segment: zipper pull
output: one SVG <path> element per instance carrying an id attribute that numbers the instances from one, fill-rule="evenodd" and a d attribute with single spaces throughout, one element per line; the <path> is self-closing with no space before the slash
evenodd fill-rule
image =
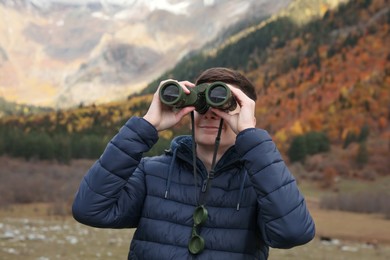
<path id="1" fill-rule="evenodd" d="M 202 186 L 202 192 L 206 192 L 208 184 L 208 178 L 204 180 Z"/>

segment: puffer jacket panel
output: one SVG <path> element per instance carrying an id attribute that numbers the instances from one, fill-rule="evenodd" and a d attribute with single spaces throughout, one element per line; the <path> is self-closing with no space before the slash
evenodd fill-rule
<path id="1" fill-rule="evenodd" d="M 169 151 L 165 154 L 157 157 L 143 158 L 143 153 L 147 151 L 156 143 L 158 138 L 156 129 L 143 119 L 134 117 L 130 119 L 108 145 L 102 156 L 91 168 L 83 179 L 73 204 L 73 214 L 76 220 L 87 225 L 108 228 L 137 228 L 130 246 L 129 259 L 267 259 L 269 246 L 283 248 L 287 248 L 308 242 L 314 237 L 314 224 L 294 179 L 288 170 L 270 137 L 264 130 L 250 129 L 240 133 L 237 137 L 236 145 L 231 147 L 217 163 L 214 175 L 206 193 L 201 191 L 207 176 L 207 172 L 201 161 L 197 160 L 197 175 L 194 179 L 191 146 L 191 138 L 187 136 L 178 137 L 173 140 Z M 194 256 L 189 253 L 188 247 L 193 225 L 193 213 L 198 203 L 204 204 L 208 211 L 208 218 L 197 231 L 205 239 L 205 249 L 201 254 Z"/>
<path id="2" fill-rule="evenodd" d="M 138 228 L 133 240 L 131 250 L 137 252 L 137 245 L 152 242 L 163 248 L 169 248 L 176 245 L 184 248 L 188 256 L 188 245 L 192 230 L 194 209 L 197 205 L 197 201 L 204 180 L 202 172 L 198 173 L 198 183 L 195 184 L 192 170 L 187 161 L 178 158 L 191 158 L 189 151 L 179 153 L 176 159 L 169 156 L 165 156 L 144 160 L 141 167 L 146 176 L 147 192 L 143 212 Z M 198 232 L 205 240 L 205 250 L 202 254 L 203 256 L 212 255 L 213 259 L 236 259 L 241 259 L 245 254 L 253 260 L 259 252 L 259 245 L 262 244 L 256 222 L 257 208 L 256 195 L 248 179 L 244 179 L 244 172 L 239 169 L 240 164 L 237 160 L 225 169 L 216 169 L 216 175 L 212 180 L 205 198 L 205 206 L 208 211 L 208 218 Z M 174 173 L 171 178 L 169 192 L 167 198 L 165 197 L 170 165 L 174 159 L 173 165 Z M 242 197 L 241 209 L 237 210 L 237 204 Z M 159 259 L 174 259 L 167 256 Z M 162 257 L 162 252 L 155 256 Z"/>
<path id="3" fill-rule="evenodd" d="M 315 227 L 314 222 L 307 209 L 305 201 L 298 188 L 295 180 L 289 171 L 274 143 L 269 135 L 265 130 L 257 129 L 248 129 L 238 134 L 236 142 L 236 148 L 247 170 L 258 198 L 259 206 L 258 223 L 264 239 L 267 245 L 277 248 L 289 248 L 309 242 L 315 236 Z M 261 155 L 261 161 L 257 158 Z"/>

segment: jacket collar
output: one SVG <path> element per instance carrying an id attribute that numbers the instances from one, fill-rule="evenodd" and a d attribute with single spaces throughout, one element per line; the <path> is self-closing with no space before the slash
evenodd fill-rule
<path id="1" fill-rule="evenodd" d="M 166 151 L 167 154 L 171 154 L 173 158 L 170 165 L 169 170 L 167 182 L 166 186 L 165 197 L 167 199 L 169 195 L 170 188 L 173 171 L 174 171 L 173 166 L 177 157 L 187 163 L 192 165 L 192 136 L 178 136 L 172 140 L 170 149 Z M 240 158 L 236 150 L 234 145 L 226 151 L 220 160 L 217 164 L 215 170 L 216 174 L 214 177 L 222 173 L 224 169 L 240 166 Z M 240 188 L 240 192 L 238 197 L 236 210 L 239 211 L 240 209 L 240 203 L 242 199 L 245 182 L 247 175 L 245 168 L 241 165 L 240 169 L 240 173 L 244 173 L 238 175 L 242 178 Z M 202 176 L 203 178 L 207 178 L 205 168 L 202 162 L 198 158 L 197 165 L 198 171 Z"/>
<path id="2" fill-rule="evenodd" d="M 179 158 L 191 164 L 192 164 L 192 137 L 189 135 L 176 136 L 172 141 L 169 151 L 173 152 L 176 150 L 178 158 Z M 231 146 L 223 155 L 217 163 L 215 169 L 217 173 L 222 168 L 227 168 L 240 163 L 240 158 L 236 150 L 235 146 Z M 200 160 L 199 159 L 198 166 L 199 167 Z M 203 167 L 203 163 L 201 163 Z"/>

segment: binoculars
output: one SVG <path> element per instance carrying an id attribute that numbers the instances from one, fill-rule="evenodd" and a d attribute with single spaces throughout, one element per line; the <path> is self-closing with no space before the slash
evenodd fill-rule
<path id="1" fill-rule="evenodd" d="M 232 94 L 230 89 L 225 83 L 221 82 L 215 82 L 210 84 L 206 83 L 201 84 L 189 89 L 191 93 L 187 94 L 185 93 L 179 83 L 175 81 L 167 81 L 160 87 L 159 94 L 160 99 L 163 104 L 179 109 L 188 106 L 194 106 L 196 111 L 201 114 L 205 114 L 210 107 L 216 108 L 222 110 L 226 110 L 233 111 L 237 106 L 236 100 Z"/>

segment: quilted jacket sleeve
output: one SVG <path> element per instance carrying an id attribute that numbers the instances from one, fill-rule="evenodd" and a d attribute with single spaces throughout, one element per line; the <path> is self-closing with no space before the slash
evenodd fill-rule
<path id="1" fill-rule="evenodd" d="M 142 118 L 133 117 L 127 121 L 116 136 L 110 141 L 101 157 L 94 164 L 89 170 L 82 180 L 78 191 L 75 197 L 72 208 L 73 215 L 76 220 L 84 224 L 97 227 L 108 228 L 116 228 L 133 227 L 137 226 L 141 212 L 145 193 L 144 175 L 140 164 L 143 152 L 147 151 L 154 145 L 158 138 L 158 134 L 155 128 Z"/>
<path id="2" fill-rule="evenodd" d="M 252 128 L 245 130 L 238 135 L 236 141 L 236 146 L 237 150 L 241 156 L 257 195 L 258 207 L 258 224 L 264 240 L 270 247 L 279 248 L 291 248 L 291 247 L 304 244 L 312 240 L 315 234 L 315 227 L 314 222 L 308 210 L 304 199 L 298 188 L 295 180 L 289 171 L 274 143 L 268 133 L 264 130 Z"/>

